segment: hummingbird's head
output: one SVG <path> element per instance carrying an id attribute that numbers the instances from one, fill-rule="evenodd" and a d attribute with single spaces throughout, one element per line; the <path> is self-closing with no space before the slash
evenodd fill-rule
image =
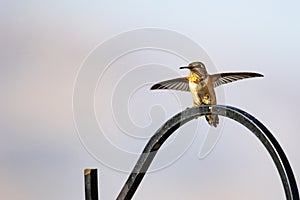
<path id="1" fill-rule="evenodd" d="M 180 69 L 185 69 L 185 68 L 190 70 L 192 72 L 198 75 L 199 76 L 207 75 L 207 73 L 205 65 L 201 62 L 193 62 L 188 65 L 189 66 L 180 67 Z"/>

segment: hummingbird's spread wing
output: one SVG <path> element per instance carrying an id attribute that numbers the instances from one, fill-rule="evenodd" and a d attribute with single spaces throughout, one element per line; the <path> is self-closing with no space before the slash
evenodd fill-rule
<path id="1" fill-rule="evenodd" d="M 170 89 L 184 91 L 189 91 L 189 84 L 187 79 L 185 78 L 174 78 L 176 79 L 166 80 L 168 81 L 163 81 L 153 85 L 150 89 L 152 90 L 159 89 Z"/>
<path id="2" fill-rule="evenodd" d="M 239 80 L 247 78 L 259 77 L 263 77 L 263 75 L 258 73 L 248 72 L 234 72 L 232 73 L 224 73 L 216 74 L 212 75 L 212 77 L 214 81 L 214 87 L 221 86 L 219 85 L 225 84 Z"/>

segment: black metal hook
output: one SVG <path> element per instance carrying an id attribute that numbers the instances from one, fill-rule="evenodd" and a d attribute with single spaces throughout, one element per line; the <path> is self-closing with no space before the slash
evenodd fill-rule
<path id="1" fill-rule="evenodd" d="M 157 131 L 151 138 L 145 147 L 132 172 L 129 176 L 125 184 L 118 195 L 117 200 L 127 200 L 131 199 L 142 180 L 158 150 L 171 134 L 182 125 L 197 117 L 209 114 L 215 114 L 224 116 L 232 119 L 240 123 L 246 127 L 260 140 L 267 150 L 272 158 L 276 166 L 281 178 L 287 200 L 299 200 L 299 194 L 295 178 L 291 167 L 286 156 L 278 142 L 268 129 L 263 124 L 250 114 L 244 111 L 234 107 L 218 105 L 205 105 L 197 107 L 189 108 L 176 115 L 170 119 L 160 128 Z"/>

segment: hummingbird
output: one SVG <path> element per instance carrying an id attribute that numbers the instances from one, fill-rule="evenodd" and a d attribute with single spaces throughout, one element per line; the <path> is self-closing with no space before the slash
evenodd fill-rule
<path id="1" fill-rule="evenodd" d="M 258 73 L 250 72 L 232 72 L 212 74 L 208 74 L 205 65 L 201 62 L 196 61 L 191 63 L 187 66 L 180 67 L 179 69 L 189 69 L 190 75 L 187 77 L 182 77 L 164 81 L 155 84 L 150 88 L 151 90 L 162 89 L 167 89 L 184 91 L 191 92 L 193 100 L 193 106 L 208 105 L 213 105 L 217 104 L 217 101 L 215 92 L 215 88 L 221 85 L 243 79 L 257 77 L 263 77 L 263 75 Z M 205 117 L 209 125 L 217 127 L 219 123 L 219 119 L 217 115 L 206 115 Z"/>

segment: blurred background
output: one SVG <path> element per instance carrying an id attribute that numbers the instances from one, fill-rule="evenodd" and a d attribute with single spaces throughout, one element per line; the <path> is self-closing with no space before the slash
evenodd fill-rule
<path id="1" fill-rule="evenodd" d="M 207 55 L 201 54 L 198 60 L 207 60 L 208 72 L 225 71 L 255 71 L 264 74 L 265 78 L 237 82 L 216 90 L 218 94 L 225 90 L 225 97 L 218 102 L 238 107 L 250 112 L 265 124 L 278 140 L 288 157 L 294 171 L 298 184 L 300 180 L 300 163 L 299 152 L 300 138 L 297 127 L 300 100 L 299 85 L 300 46 L 299 1 L 294 0 L 282 1 L 174 1 L 48 1 L 0 1 L 0 134 L 0 197 L 11 200 L 28 199 L 84 199 L 83 169 L 89 167 L 99 168 L 100 199 L 115 199 L 128 176 L 127 170 L 117 169 L 98 160 L 90 146 L 86 146 L 82 138 L 89 137 L 90 132 L 78 133 L 73 114 L 72 97 L 77 78 L 84 63 L 99 45 L 110 38 L 127 31 L 149 27 L 174 31 L 189 38 L 199 45 Z M 220 130 L 218 142 L 208 156 L 199 158 L 200 147 L 206 136 L 199 131 L 195 131 L 195 127 L 206 127 L 204 133 L 209 133 L 206 121 L 202 118 L 185 126 L 187 132 L 192 131 L 196 132 L 180 156 L 170 164 L 146 175 L 133 199 L 284 199 L 284 193 L 278 173 L 270 157 L 256 138 L 242 126 L 226 118 Z M 160 116 L 163 110 L 163 117 L 152 126 L 154 132 L 164 121 L 186 107 L 191 106 L 191 96 L 187 93 L 154 92 L 147 90 L 151 85 L 152 75 L 145 74 L 145 87 L 139 88 L 126 81 L 126 75 L 134 68 L 123 60 L 125 68 L 122 62 L 115 62 L 111 71 L 107 70 L 107 76 L 122 83 L 125 88 L 135 87 L 135 97 L 130 99 L 115 98 L 110 101 L 113 108 L 123 104 L 128 106 L 131 121 L 141 128 Z M 117 141 L 121 149 L 134 152 L 136 156 L 127 164 L 131 168 L 152 132 L 143 132 L 141 136 L 134 135 L 128 144 L 122 128 L 115 131 L 116 124 L 122 123 L 119 117 L 115 123 L 107 123 L 104 132 L 112 143 Z M 165 56 L 163 60 L 154 60 L 158 76 L 153 77 L 153 82 L 187 74 L 187 71 L 179 71 L 177 67 L 189 63 L 183 59 Z M 108 101 L 109 91 L 101 88 L 100 80 L 95 93 L 95 114 L 100 124 L 104 112 L 109 116 L 116 115 L 106 111 L 102 101 Z M 139 65 L 151 63 L 151 58 L 160 58 L 159 54 L 144 51 L 142 55 L 134 54 L 127 60 L 139 60 Z M 159 64 L 172 68 L 172 72 L 160 73 Z M 154 104 L 158 104 L 162 109 L 147 112 Z M 136 71 L 128 78 L 140 75 Z M 92 148 L 97 151 L 97 140 Z M 126 69 L 123 73 L 117 74 L 120 69 Z M 106 151 L 105 155 L 110 156 L 112 152 Z M 103 71 L 106 66 L 97 66 Z"/>

